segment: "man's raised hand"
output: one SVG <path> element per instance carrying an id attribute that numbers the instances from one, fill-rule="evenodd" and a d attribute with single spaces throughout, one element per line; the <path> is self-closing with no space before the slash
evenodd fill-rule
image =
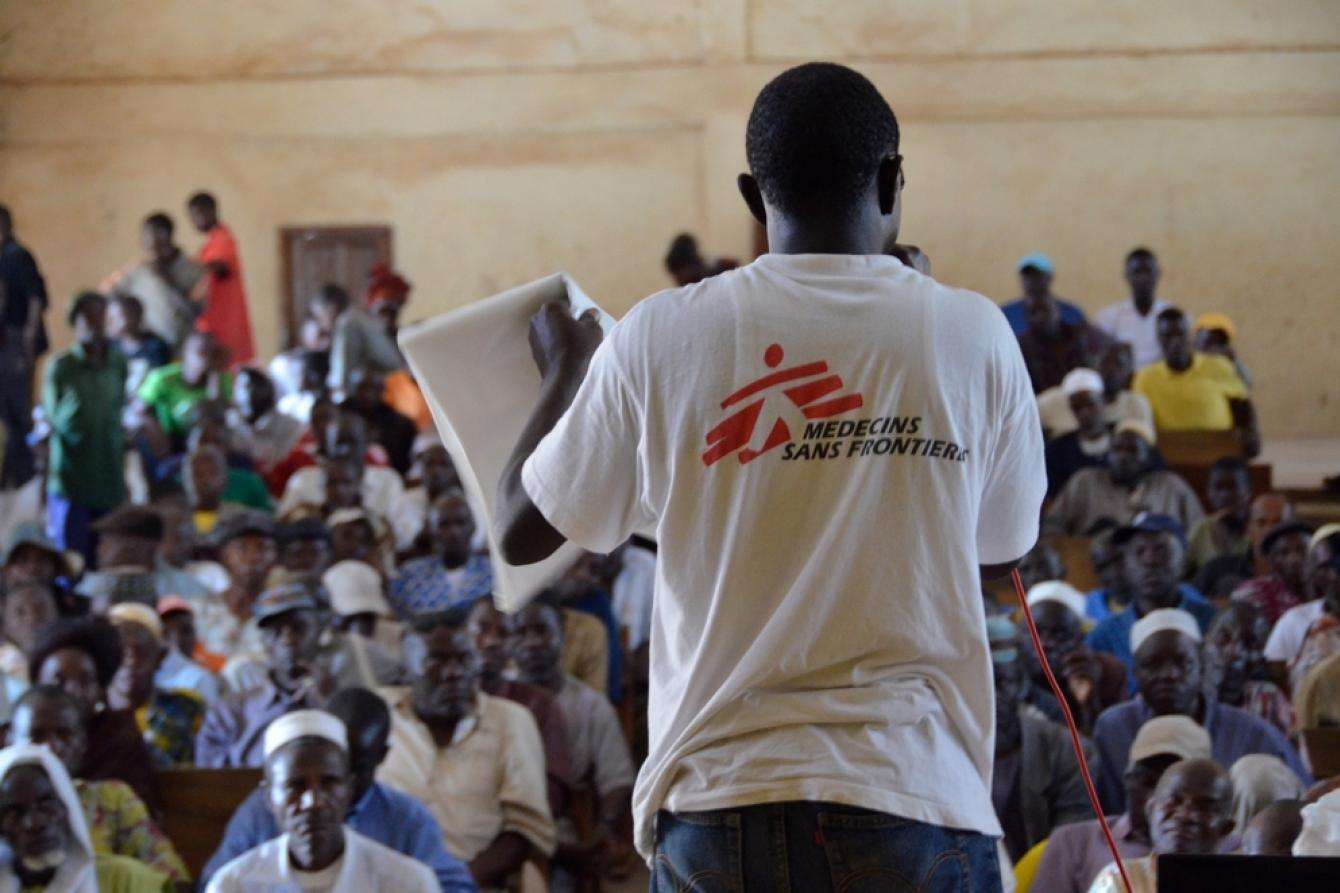
<path id="1" fill-rule="evenodd" d="M 529 338 L 532 354 L 542 378 L 547 379 L 556 374 L 575 377 L 579 380 L 583 377 L 590 359 L 603 338 L 603 332 L 599 324 L 597 312 L 592 308 L 575 319 L 571 314 L 571 306 L 565 301 L 553 301 L 545 304 L 531 319 Z"/>

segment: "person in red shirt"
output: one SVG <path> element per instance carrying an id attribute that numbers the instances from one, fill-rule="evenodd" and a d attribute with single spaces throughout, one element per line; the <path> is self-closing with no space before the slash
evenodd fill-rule
<path id="1" fill-rule="evenodd" d="M 217 202 L 211 194 L 199 191 L 188 200 L 187 209 L 193 224 L 207 238 L 196 259 L 208 269 L 209 277 L 205 310 L 196 322 L 198 330 L 211 332 L 218 342 L 229 350 L 233 368 L 247 364 L 255 357 L 255 353 L 241 268 L 236 242 L 230 230 L 218 220 Z"/>

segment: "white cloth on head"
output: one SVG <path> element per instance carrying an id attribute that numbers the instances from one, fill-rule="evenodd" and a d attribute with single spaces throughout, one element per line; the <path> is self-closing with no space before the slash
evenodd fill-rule
<path id="1" fill-rule="evenodd" d="M 1303 808 L 1301 812 L 1303 823 L 1302 831 L 1293 843 L 1292 854 L 1296 856 L 1340 856 L 1340 790 L 1335 790 L 1322 797 L 1317 801 Z"/>
<path id="2" fill-rule="evenodd" d="M 1162 608 L 1149 612 L 1132 626 L 1130 637 L 1131 653 L 1135 654 L 1146 639 L 1157 632 L 1171 630 L 1183 633 L 1199 643 L 1202 637 L 1198 623 L 1190 613 L 1180 608 Z"/>
<path id="3" fill-rule="evenodd" d="M 1153 756 L 1174 755 L 1181 759 L 1210 759 L 1212 755 L 1212 742 L 1207 730 L 1189 717 L 1178 714 L 1152 717 L 1140 727 L 1131 745 L 1128 756 L 1128 766 Z"/>
<path id="4" fill-rule="evenodd" d="M 394 616 L 383 594 L 383 580 L 381 574 L 366 562 L 354 560 L 344 560 L 333 565 L 322 575 L 321 580 L 330 597 L 332 607 L 335 613 L 342 616 L 370 613 L 389 618 Z"/>
<path id="5" fill-rule="evenodd" d="M 344 723 L 333 715 L 323 710 L 305 709 L 286 713 L 272 721 L 266 729 L 264 737 L 264 752 L 266 759 L 288 743 L 306 737 L 322 738 L 335 744 L 343 750 L 348 752 L 348 734 Z"/>
<path id="6" fill-rule="evenodd" d="M 374 891 L 394 891 L 398 893 L 437 893 L 441 888 L 435 875 L 427 865 L 368 838 L 344 826 L 345 847 L 337 872 L 329 889 L 333 893 L 370 893 Z M 214 875 L 206 888 L 208 893 L 305 893 L 289 859 L 287 835 L 282 835 L 246 852 L 227 863 Z"/>
<path id="7" fill-rule="evenodd" d="M 1067 608 L 1083 622 L 1086 617 L 1086 598 L 1077 589 L 1064 581 L 1051 580 L 1036 583 L 1027 591 L 1026 602 L 1030 608 L 1042 602 L 1055 602 Z"/>
<path id="8" fill-rule="evenodd" d="M 1060 387 L 1063 393 L 1068 397 L 1078 393 L 1088 392 L 1097 394 L 1101 397 L 1104 392 L 1104 383 L 1100 374 L 1092 369 L 1080 367 L 1071 370 L 1062 380 Z"/>
<path id="9" fill-rule="evenodd" d="M 598 346 L 574 403 L 522 467 L 524 489 L 551 525 L 577 545 L 604 554 L 639 532 L 659 543 L 651 638 L 650 754 L 637 780 L 634 804 L 639 852 L 651 858 L 657 810 L 693 811 L 785 800 L 834 801 L 988 835 L 1002 833 L 991 802 L 993 699 L 979 565 L 1016 561 L 1035 544 L 1046 479 L 1041 430 L 1029 376 L 1016 339 L 999 307 L 980 295 L 943 286 L 888 255 L 766 254 L 748 265 L 638 303 Z"/>
<path id="10" fill-rule="evenodd" d="M 402 543 L 412 542 L 419 530 L 404 531 L 399 520 L 401 515 L 399 510 L 404 491 L 403 481 L 393 469 L 368 464 L 364 469 L 361 488 L 361 507 L 386 520 L 392 527 L 398 548 L 403 548 Z M 326 499 L 326 480 L 325 469 L 318 465 L 301 468 L 290 477 L 276 512 L 277 516 L 283 517 L 293 510 L 306 505 L 324 506 Z"/>
<path id="11" fill-rule="evenodd" d="M 1299 799 L 1303 793 L 1303 786 L 1297 775 L 1277 756 L 1265 754 L 1248 754 L 1238 759 L 1230 769 L 1233 791 L 1233 815 L 1236 829 L 1246 829 L 1247 825 L 1258 812 L 1276 801 Z"/>
<path id="12" fill-rule="evenodd" d="M 95 853 L 82 804 L 65 767 L 46 745 L 16 744 L 0 750 L 0 782 L 15 766 L 38 765 L 45 773 L 65 809 L 72 845 L 65 860 L 59 867 L 54 877 L 45 888 L 46 893 L 97 893 L 98 889 L 94 857 Z M 2 864 L 0 868 L 0 893 L 19 893 L 20 884 L 11 864 Z M 9 859 L 16 858 L 11 851 Z"/>
<path id="13" fill-rule="evenodd" d="M 163 636 L 162 622 L 155 609 L 143 604 L 135 602 L 123 602 L 110 607 L 107 612 L 108 619 L 113 623 L 118 622 L 137 624 L 150 632 L 156 640 L 161 641 Z"/>

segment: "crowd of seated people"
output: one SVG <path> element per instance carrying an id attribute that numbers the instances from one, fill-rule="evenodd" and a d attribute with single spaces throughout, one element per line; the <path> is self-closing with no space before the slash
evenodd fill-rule
<path id="1" fill-rule="evenodd" d="M 215 200 L 201 193 L 187 211 L 212 248 L 192 258 L 176 243 L 171 218 L 158 212 L 143 222 L 143 257 L 63 306 L 75 342 L 46 361 L 39 404 L 22 428 L 23 458 L 6 445 L 0 645 L 0 834 L 16 857 L 0 873 L 22 889 L 76 889 L 81 877 L 115 890 L 384 889 L 595 889 L 631 870 L 631 789 L 645 745 L 646 684 L 656 545 L 636 539 L 609 556 L 581 554 L 532 605 L 509 617 L 494 607 L 488 542 L 394 338 L 412 286 L 385 266 L 373 269 L 361 300 L 333 283 L 316 290 L 293 348 L 262 362 L 226 304 L 241 270 Z M 1053 294 L 1054 263 L 1039 253 L 1018 261 L 1022 297 L 1005 307 L 1037 392 L 1050 476 L 1042 539 L 1019 568 L 1047 664 L 1061 683 L 1063 710 L 1014 604 L 987 602 L 997 702 L 993 798 L 1021 889 L 1110 889 L 1114 879 L 1064 723 L 1072 713 L 1121 853 L 1146 889 L 1162 852 L 1287 852 L 1317 838 L 1340 765 L 1313 731 L 1340 724 L 1340 526 L 1308 527 L 1278 494 L 1252 494 L 1248 463 L 1260 444 L 1232 321 L 1211 313 L 1195 323 L 1157 297 L 1158 260 L 1139 248 L 1124 261 L 1131 297 L 1094 317 Z M 189 866 L 165 828 L 163 780 L 188 769 L 262 774 L 219 831 L 212 857 Z M 1162 435 L 1228 431 L 1241 450 L 1208 468 L 1203 499 L 1158 448 Z M 732 259 L 705 258 L 688 235 L 675 238 L 664 263 L 678 285 L 732 268 Z M 1186 834 L 1158 817 L 1188 797 L 1203 811 Z M 1055 537 L 1085 541 L 1063 561 Z M 41 814 L 37 829 L 15 820 L 24 810 Z"/>

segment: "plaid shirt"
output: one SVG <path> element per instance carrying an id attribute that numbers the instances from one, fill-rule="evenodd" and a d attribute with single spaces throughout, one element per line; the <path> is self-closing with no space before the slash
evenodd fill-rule
<path id="1" fill-rule="evenodd" d="M 407 562 L 392 582 L 388 599 L 393 610 L 400 616 L 406 618 L 425 613 L 439 612 L 490 594 L 492 590 L 492 568 L 488 558 L 480 555 L 471 555 L 453 582 L 440 557 L 431 556 Z"/>

